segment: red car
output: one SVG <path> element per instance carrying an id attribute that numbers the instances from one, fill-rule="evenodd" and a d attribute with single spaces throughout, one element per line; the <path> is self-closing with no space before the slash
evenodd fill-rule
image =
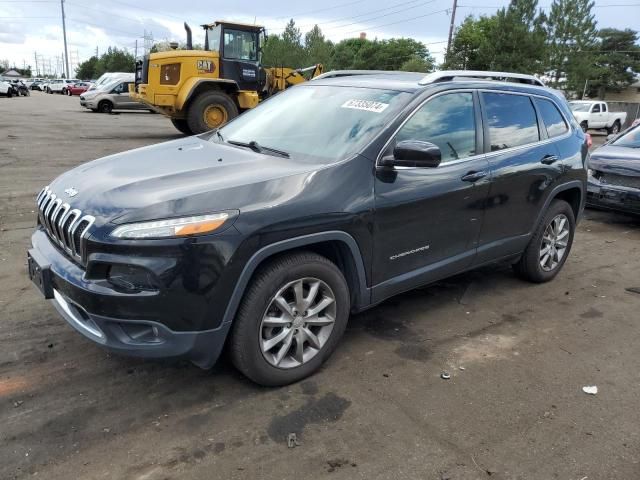
<path id="1" fill-rule="evenodd" d="M 79 95 L 83 93 L 88 90 L 88 89 L 91 85 L 91 83 L 87 82 L 79 82 L 67 87 L 67 95 L 70 96 L 75 95 Z"/>

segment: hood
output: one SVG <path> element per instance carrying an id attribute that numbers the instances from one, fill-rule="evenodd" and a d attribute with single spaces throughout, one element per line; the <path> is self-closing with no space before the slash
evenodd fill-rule
<path id="1" fill-rule="evenodd" d="M 614 173 L 619 175 L 632 176 L 636 176 L 640 177 L 640 149 L 625 147 L 620 147 L 613 145 L 606 145 L 599 148 L 592 153 L 589 162 L 589 168 L 599 171 Z"/>
<path id="2" fill-rule="evenodd" d="M 270 193 L 276 195 L 289 185 L 300 184 L 301 180 L 286 181 L 317 170 L 321 165 L 256 153 L 244 148 L 211 142 L 198 135 L 105 157 L 80 166 L 63 174 L 50 184 L 51 190 L 74 208 L 96 217 L 96 223 L 119 223 L 207 213 L 225 210 L 242 210 L 250 200 L 268 202 Z M 71 197 L 64 190 L 70 191 L 75 196 Z"/>

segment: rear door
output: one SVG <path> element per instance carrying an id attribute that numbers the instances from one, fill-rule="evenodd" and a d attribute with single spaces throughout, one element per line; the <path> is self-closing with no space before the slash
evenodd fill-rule
<path id="1" fill-rule="evenodd" d="M 373 283 L 378 285 L 373 290 L 374 301 L 460 271 L 472 263 L 483 215 L 484 205 L 489 189 L 489 165 L 483 153 L 482 127 L 477 94 L 469 89 L 438 94 L 426 100 L 402 125 L 380 155 L 390 155 L 396 143 L 403 140 L 420 140 L 436 144 L 442 152 L 442 163 L 436 168 L 378 167 L 376 171 L 375 192 L 376 207 L 374 241 Z"/>
<path id="2" fill-rule="evenodd" d="M 542 119 L 539 126 L 536 98 L 529 95 L 502 91 L 483 91 L 481 95 L 485 129 L 485 142 L 492 178 L 476 260 L 477 264 L 521 252 L 528 242 L 529 236 L 550 192 L 563 172 L 562 162 L 554 139 L 560 135 L 565 135 L 569 132 L 563 117 L 558 113 L 563 124 L 550 127 L 556 137 L 550 139 Z M 545 109 L 549 106 L 544 102 Z"/>

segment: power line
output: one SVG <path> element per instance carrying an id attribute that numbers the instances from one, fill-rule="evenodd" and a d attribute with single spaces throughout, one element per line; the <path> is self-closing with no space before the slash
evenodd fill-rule
<path id="1" fill-rule="evenodd" d="M 310 15 L 316 13 L 318 13 L 331 10 L 353 5 L 364 2 L 366 0 L 358 0 L 338 5 L 321 9 L 295 14 L 290 16 L 286 15 L 278 17 L 275 17 L 276 19 L 291 18 L 298 16 Z"/>
<path id="2" fill-rule="evenodd" d="M 369 30 L 375 30 L 382 27 L 403 23 L 405 23 L 419 19 L 438 14 L 443 13 L 448 11 L 450 9 L 445 9 L 436 11 L 406 19 L 379 25 L 372 27 L 368 27 Z M 346 34 L 355 33 L 360 30 L 353 30 L 355 31 L 345 32 Z"/>

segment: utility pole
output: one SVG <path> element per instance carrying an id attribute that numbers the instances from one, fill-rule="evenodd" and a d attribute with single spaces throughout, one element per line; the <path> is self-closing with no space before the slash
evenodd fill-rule
<path id="1" fill-rule="evenodd" d="M 65 22 L 64 0 L 60 0 L 61 4 L 62 20 L 63 33 L 64 43 L 64 63 L 66 68 L 65 72 L 67 73 L 65 78 L 69 79 L 69 66 L 67 48 L 66 23 Z"/>
<path id="2" fill-rule="evenodd" d="M 136 38 L 135 43 L 135 48 L 134 61 L 137 61 L 138 53 L 138 41 Z"/>
<path id="3" fill-rule="evenodd" d="M 35 75 L 31 75 L 37 77 L 41 76 L 39 74 L 38 63 L 37 52 L 34 51 L 35 67 Z"/>
<path id="4" fill-rule="evenodd" d="M 454 27 L 455 25 L 455 18 L 457 7 L 457 0 L 453 0 L 453 6 L 451 15 L 451 19 L 448 37 L 448 39 L 446 57 L 448 57 L 450 53 Z"/>

